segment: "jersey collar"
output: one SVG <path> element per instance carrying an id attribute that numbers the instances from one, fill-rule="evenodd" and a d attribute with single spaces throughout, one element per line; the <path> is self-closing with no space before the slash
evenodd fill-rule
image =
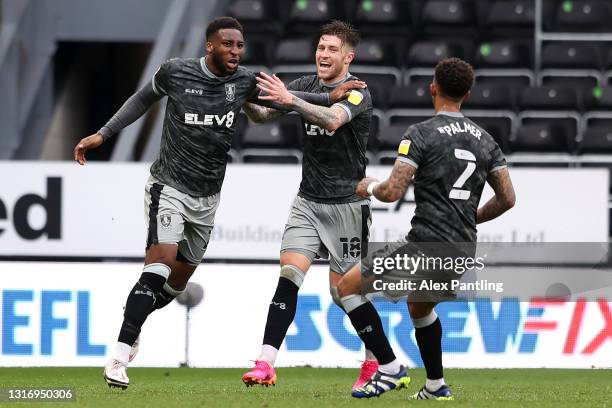
<path id="1" fill-rule="evenodd" d="M 347 72 L 346 76 L 342 79 L 334 83 L 328 84 L 323 83 L 322 80 L 319 80 L 320 85 L 324 87 L 333 88 L 334 88 L 343 83 L 347 81 L 347 80 L 353 75 L 349 73 L 351 72 Z"/>
<path id="2" fill-rule="evenodd" d="M 205 75 L 209 76 L 210 78 L 217 79 L 222 81 L 228 78 L 231 75 L 223 76 L 218 76 L 209 70 L 206 64 L 206 56 L 200 58 L 200 64 L 201 68 Z"/>
<path id="3" fill-rule="evenodd" d="M 444 115 L 454 117 L 464 117 L 464 115 L 460 112 L 459 112 L 440 111 L 435 115 Z"/>

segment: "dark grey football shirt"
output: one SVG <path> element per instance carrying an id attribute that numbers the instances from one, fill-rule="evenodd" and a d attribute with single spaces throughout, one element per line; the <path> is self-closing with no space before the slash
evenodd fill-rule
<path id="1" fill-rule="evenodd" d="M 298 195 L 315 202 L 328 203 L 341 203 L 352 202 L 360 200 L 355 192 L 358 182 L 365 176 L 366 160 L 366 148 L 372 113 L 372 100 L 368 89 L 353 90 L 353 96 L 338 103 L 348 113 L 350 121 L 332 133 L 316 125 L 309 123 L 302 119 L 304 128 L 303 149 L 302 179 Z M 287 88 L 291 90 L 315 93 L 328 93 L 343 82 L 357 78 L 349 74 L 344 80 L 334 84 L 323 85 L 316 75 L 305 76 L 290 83 Z"/>
<path id="2" fill-rule="evenodd" d="M 160 151 L 157 158 L 151 167 L 151 174 L 162 182 L 192 196 L 209 196 L 219 192 L 224 178 L 232 137 L 236 129 L 237 118 L 242 105 L 253 93 L 256 88 L 255 74 L 240 66 L 233 74 L 223 77 L 219 77 L 210 72 L 205 64 L 205 58 L 193 59 L 182 59 L 176 58 L 163 63 L 151 81 L 156 94 L 168 96 L 163 127 Z"/>
<path id="3" fill-rule="evenodd" d="M 490 134 L 485 131 L 472 121 L 457 112 L 439 112 L 436 116 L 426 121 L 410 126 L 407 130 L 398 148 L 398 160 L 405 162 L 417 167 L 414 180 L 414 190 L 416 206 L 415 214 L 411 222 L 412 228 L 408 236 L 409 240 L 415 242 L 476 242 L 476 214 L 482 191 L 489 173 L 506 167 L 506 160 L 501 150 Z"/>

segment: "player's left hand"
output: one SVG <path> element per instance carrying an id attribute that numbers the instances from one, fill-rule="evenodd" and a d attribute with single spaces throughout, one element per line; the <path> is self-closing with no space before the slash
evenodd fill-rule
<path id="1" fill-rule="evenodd" d="M 290 105 L 293 101 L 293 96 L 287 89 L 282 81 L 275 75 L 270 76 L 264 72 L 260 72 L 260 76 L 255 79 L 258 81 L 257 87 L 267 95 L 260 95 L 258 98 L 262 100 L 266 100 L 278 103 L 278 104 L 286 106 Z"/>
<path id="2" fill-rule="evenodd" d="M 362 198 L 366 198 L 369 197 L 367 190 L 368 185 L 379 180 L 373 177 L 364 177 L 358 184 L 356 190 L 357 195 Z"/>
<path id="3" fill-rule="evenodd" d="M 342 100 L 347 99 L 352 89 L 362 89 L 367 87 L 367 84 L 365 82 L 358 80 L 352 80 L 343 83 L 335 88 L 329 94 L 330 102 L 333 104 Z"/>

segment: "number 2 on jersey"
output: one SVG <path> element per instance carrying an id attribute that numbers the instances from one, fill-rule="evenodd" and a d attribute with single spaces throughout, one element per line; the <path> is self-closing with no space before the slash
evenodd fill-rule
<path id="1" fill-rule="evenodd" d="M 465 190 L 461 189 L 464 185 L 468 178 L 472 175 L 476 168 L 476 159 L 473 153 L 467 150 L 459 149 L 455 149 L 454 154 L 457 159 L 468 161 L 467 166 L 463 172 L 455 182 L 449 194 L 449 198 L 453 199 L 462 200 L 468 200 L 471 194 L 470 190 Z"/>

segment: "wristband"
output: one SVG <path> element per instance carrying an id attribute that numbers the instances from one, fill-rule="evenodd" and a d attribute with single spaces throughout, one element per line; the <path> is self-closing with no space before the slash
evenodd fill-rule
<path id="1" fill-rule="evenodd" d="M 369 196 L 372 196 L 374 191 L 374 188 L 380 184 L 380 182 L 376 181 L 374 182 L 373 182 L 368 185 L 366 190 Z"/>

